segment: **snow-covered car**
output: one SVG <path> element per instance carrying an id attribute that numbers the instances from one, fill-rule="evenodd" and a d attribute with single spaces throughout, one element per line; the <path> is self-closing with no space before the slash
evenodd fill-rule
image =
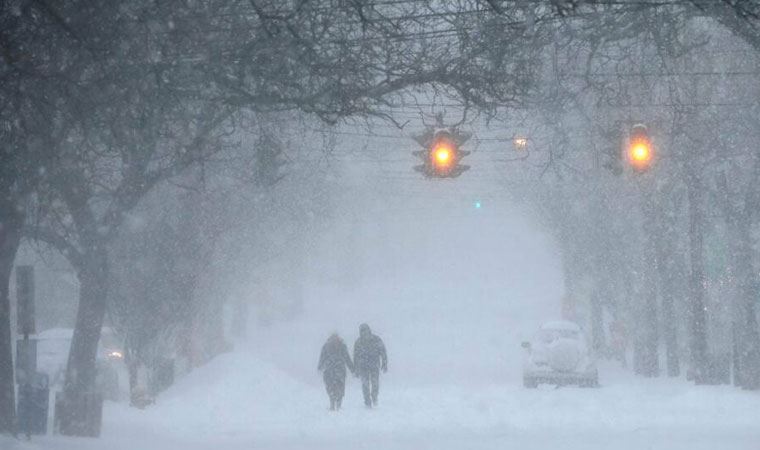
<path id="1" fill-rule="evenodd" d="M 594 387 L 598 385 L 598 373 L 595 362 L 590 352 L 586 337 L 581 327 L 570 321 L 550 321 L 541 325 L 532 342 L 523 342 L 521 346 L 527 350 L 523 373 L 523 383 L 526 388 L 535 388 L 542 383 L 561 385 L 576 384 L 583 387 Z"/>

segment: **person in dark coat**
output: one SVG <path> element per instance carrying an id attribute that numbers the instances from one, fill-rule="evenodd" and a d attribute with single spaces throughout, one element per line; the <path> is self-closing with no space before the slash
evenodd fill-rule
<path id="1" fill-rule="evenodd" d="M 379 385 L 379 371 L 387 372 L 387 356 L 384 344 L 380 337 L 372 333 L 367 323 L 360 325 L 360 336 L 357 340 L 354 347 L 354 362 L 356 373 L 361 379 L 365 406 L 369 408 L 378 404 Z"/>
<path id="2" fill-rule="evenodd" d="M 328 339 L 322 348 L 318 366 L 318 370 L 322 371 L 326 390 L 330 400 L 330 410 L 340 410 L 345 391 L 346 367 L 354 374 L 354 367 L 345 343 L 335 332 Z"/>

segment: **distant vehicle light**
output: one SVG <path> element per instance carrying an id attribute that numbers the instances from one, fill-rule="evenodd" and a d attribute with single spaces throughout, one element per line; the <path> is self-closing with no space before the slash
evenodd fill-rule
<path id="1" fill-rule="evenodd" d="M 528 143 L 528 139 L 524 137 L 515 137 L 513 141 L 514 148 L 517 150 L 525 150 L 527 147 Z"/>
<path id="2" fill-rule="evenodd" d="M 112 351 L 107 354 L 109 359 L 123 359 L 124 356 L 122 352 L 118 351 Z"/>

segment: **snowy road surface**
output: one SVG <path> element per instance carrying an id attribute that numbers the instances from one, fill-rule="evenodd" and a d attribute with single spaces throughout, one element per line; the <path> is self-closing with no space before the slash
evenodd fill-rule
<path id="1" fill-rule="evenodd" d="M 154 407 L 141 412 L 121 405 L 107 404 L 102 439 L 75 439 L 56 436 L 34 439 L 31 443 L 2 441 L 11 450 L 44 449 L 64 450 L 87 449 L 314 449 L 503 449 L 508 448 L 531 449 L 760 449 L 760 395 L 726 387 L 695 387 L 683 381 L 635 379 L 610 367 L 603 368 L 604 387 L 597 389 L 563 388 L 522 389 L 514 380 L 486 387 L 439 385 L 404 387 L 396 377 L 386 377 L 378 410 L 365 410 L 361 404 L 358 381 L 349 382 L 345 409 L 337 414 L 326 411 L 326 398 L 319 386 L 304 383 L 242 351 L 224 356 L 187 377 L 171 389 Z"/>

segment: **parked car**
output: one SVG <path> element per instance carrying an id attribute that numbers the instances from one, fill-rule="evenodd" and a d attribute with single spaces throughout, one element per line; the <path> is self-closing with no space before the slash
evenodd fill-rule
<path id="1" fill-rule="evenodd" d="M 550 321 L 541 325 L 533 340 L 529 342 L 523 342 L 521 346 L 527 350 L 527 357 L 525 361 L 523 373 L 523 383 L 526 388 L 535 388 L 542 383 L 561 385 L 577 384 L 582 387 L 598 387 L 598 373 L 595 362 L 590 352 L 586 337 L 581 327 L 570 321 Z"/>

